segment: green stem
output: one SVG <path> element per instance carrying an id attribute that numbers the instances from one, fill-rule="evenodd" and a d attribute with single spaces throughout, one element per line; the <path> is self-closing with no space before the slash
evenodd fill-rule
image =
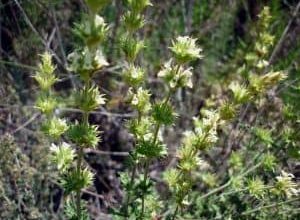
<path id="1" fill-rule="evenodd" d="M 81 170 L 84 153 L 83 150 L 83 146 L 79 146 L 78 156 L 77 163 L 77 174 L 79 177 L 80 180 L 82 176 Z M 82 212 L 81 203 L 81 189 L 78 189 L 76 192 L 76 208 L 78 220 L 79 218 L 80 220 L 82 215 L 81 210 Z M 88 123 L 89 112 L 84 112 L 83 115 L 83 123 L 87 125 L 89 122 Z M 91 83 L 87 82 L 87 86 L 89 86 L 89 84 Z"/>
<path id="2" fill-rule="evenodd" d="M 137 166 L 135 162 L 132 169 L 130 182 L 129 184 L 130 188 L 128 189 L 127 196 L 125 204 L 125 220 L 126 218 L 127 216 L 128 218 L 128 210 L 129 204 L 131 200 L 132 191 L 134 184 L 135 177 L 136 173 L 136 170 Z"/>
<path id="3" fill-rule="evenodd" d="M 261 206 L 260 207 L 247 211 L 243 212 L 242 215 L 248 215 L 255 212 L 262 210 L 260 209 L 265 209 L 274 207 L 285 204 L 300 200 L 300 198 L 293 198 L 295 199 L 291 199 L 286 201 L 270 204 L 271 205 Z"/>
<path id="4" fill-rule="evenodd" d="M 232 179 L 229 180 L 229 181 L 221 186 L 210 191 L 204 195 L 199 198 L 202 199 L 203 199 L 208 197 L 216 193 L 221 191 L 226 188 L 232 183 Z M 237 175 L 236 179 L 237 178 L 241 178 L 247 175 L 258 168 L 261 164 L 262 163 L 258 163 L 258 164 L 248 169 L 248 170 L 241 174 Z"/>
<path id="5" fill-rule="evenodd" d="M 137 168 L 137 164 L 136 161 L 134 161 L 133 167 L 132 167 L 130 183 L 129 184 L 130 188 L 128 190 L 125 202 L 125 206 L 124 213 L 125 211 L 125 216 L 124 216 L 126 220 L 126 217 L 128 217 L 128 210 L 131 199 L 133 186 L 134 186 L 136 172 Z M 138 112 L 138 124 L 139 124 L 142 118 L 142 114 L 139 110 Z M 137 139 L 137 135 L 135 138 Z M 135 160 L 135 158 L 133 159 Z"/>
<path id="6" fill-rule="evenodd" d="M 142 195 L 142 206 L 141 219 L 143 219 L 145 210 L 145 194 L 147 181 L 149 170 L 149 164 L 150 166 L 149 162 L 151 162 L 147 159 L 146 159 L 144 168 L 145 172 L 144 170 L 143 184 L 145 188 L 145 190 Z"/>
<path id="7" fill-rule="evenodd" d="M 76 192 L 76 203 L 77 215 L 78 219 L 81 219 L 81 189 L 78 189 Z M 78 175 L 80 179 L 81 177 L 81 167 L 83 155 L 83 147 L 82 149 L 81 145 L 78 153 L 77 168 L 77 175 Z"/>
<path id="8" fill-rule="evenodd" d="M 172 217 L 171 220 L 175 220 L 179 209 L 179 205 L 177 204 L 176 208 Z"/>
<path id="9" fill-rule="evenodd" d="M 144 176 L 143 183 L 146 184 L 147 182 L 149 170 L 150 161 L 147 157 L 144 168 Z M 152 145 L 155 145 L 157 140 L 159 131 L 161 124 L 159 123 L 157 123 L 155 127 L 153 139 Z M 143 218 L 145 209 L 145 193 L 143 193 L 142 196 L 142 206 L 141 219 Z M 174 90 L 170 89 L 167 96 L 164 101 L 163 104 L 164 105 L 166 105 L 169 101 Z M 178 72 L 179 70 L 180 65 L 177 69 Z"/>

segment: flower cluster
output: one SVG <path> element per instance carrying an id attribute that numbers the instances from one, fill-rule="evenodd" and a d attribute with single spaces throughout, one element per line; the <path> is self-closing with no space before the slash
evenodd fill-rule
<path id="1" fill-rule="evenodd" d="M 127 11 L 122 19 L 124 31 L 120 40 L 125 61 L 123 73 L 124 80 L 128 86 L 127 101 L 138 116 L 128 121 L 127 126 L 133 138 L 133 148 L 129 155 L 131 173 L 121 174 L 121 181 L 126 191 L 123 205 L 117 213 L 126 219 L 155 219 L 159 216 L 160 203 L 150 180 L 150 166 L 153 161 L 164 157 L 167 153 L 167 147 L 164 141 L 162 128 L 174 125 L 175 121 L 178 116 L 171 101 L 172 97 L 179 88 L 193 88 L 193 68 L 190 63 L 203 57 L 202 50 L 197 44 L 197 39 L 187 36 L 180 36 L 171 42 L 170 50 L 172 56 L 156 74 L 166 84 L 166 95 L 157 100 L 146 86 L 146 70 L 136 62 L 141 50 L 145 47 L 144 42 L 137 33 L 146 23 L 143 13 L 147 6 L 152 6 L 150 0 L 127 0 Z M 78 109 L 82 116 L 79 120 L 72 123 L 54 113 L 58 105 L 58 100 L 51 89 L 57 80 L 54 74 L 55 68 L 48 52 L 43 55 L 37 71 L 34 77 L 40 86 L 41 91 L 36 103 L 36 108 L 47 116 L 42 129 L 51 139 L 51 159 L 55 164 L 60 174 L 59 182 L 68 198 L 65 213 L 69 219 L 76 219 L 85 220 L 89 219 L 87 212 L 81 200 L 81 191 L 92 184 L 93 175 L 84 162 L 84 148 L 96 148 L 101 139 L 98 126 L 89 123 L 89 114 L 105 104 L 106 99 L 97 86 L 93 84 L 92 78 L 96 72 L 109 65 L 100 46 L 106 39 L 109 29 L 103 18 L 97 14 L 110 0 L 86 0 L 90 12 L 81 24 L 76 25 L 75 33 L 82 39 L 83 44 L 68 56 L 70 63 L 68 70 L 79 75 L 83 83 L 72 94 L 72 107 Z M 197 171 L 206 170 L 200 177 L 205 185 L 216 187 L 219 176 L 207 171 L 210 167 L 202 155 L 212 149 L 218 142 L 219 138 L 218 133 L 223 127 L 224 123 L 234 119 L 242 106 L 247 102 L 254 101 L 265 93 L 269 89 L 275 86 L 287 76 L 283 71 L 272 71 L 266 58 L 274 39 L 266 30 L 269 26 L 271 18 L 269 9 L 265 8 L 260 16 L 260 27 L 263 31 L 257 36 L 257 42 L 254 46 L 253 51 L 246 56 L 246 63 L 242 68 L 247 77 L 247 82 L 241 83 L 235 80 L 228 86 L 230 97 L 226 98 L 217 109 L 207 108 L 200 111 L 198 116 L 193 118 L 193 129 L 184 132 L 180 147 L 176 154 L 177 166 L 165 172 L 164 177 L 174 198 L 176 206 L 172 219 L 176 219 L 178 209 L 189 204 L 189 194 L 195 183 L 195 179 L 200 175 L 193 175 Z M 244 155 L 237 149 L 231 153 L 229 161 L 229 181 L 224 188 L 231 184 L 236 190 L 246 185 L 245 191 L 258 200 L 268 195 L 266 189 L 270 186 L 257 176 L 253 176 L 246 181 L 242 178 L 247 175 L 248 170 L 236 177 L 230 176 L 243 166 Z M 283 171 L 281 175 L 277 177 L 272 192 L 278 195 L 289 197 L 298 195 L 299 191 L 297 183 L 293 180 L 294 176 Z M 252 131 L 255 135 L 256 139 L 267 146 L 269 151 L 274 142 L 269 130 L 255 127 Z M 274 171 L 277 163 L 276 156 L 269 152 L 262 154 L 260 163 L 254 166 Z M 69 143 L 62 141 L 62 135 Z"/>
<path id="2" fill-rule="evenodd" d="M 171 58 L 169 61 L 165 63 L 163 69 L 158 72 L 158 77 L 161 77 L 167 84 L 171 89 L 175 89 L 187 86 L 187 87 L 191 88 L 193 87 L 192 78 L 192 67 L 190 67 L 186 69 L 184 69 L 181 65 L 177 66 L 173 64 L 174 62 Z"/>
<path id="3" fill-rule="evenodd" d="M 270 23 L 272 18 L 270 12 L 270 8 L 265 6 L 259 16 L 259 23 L 257 32 L 258 34 L 254 47 L 254 50 L 250 52 L 246 55 L 246 65 L 250 66 L 254 66 L 258 71 L 260 71 L 264 69 L 270 65 L 268 59 L 267 61 L 267 56 L 269 53 L 270 49 L 274 42 L 275 38 L 268 31 L 269 26 L 270 28 Z"/>
<path id="4" fill-rule="evenodd" d="M 203 49 L 199 48 L 196 44 L 196 41 L 197 39 L 192 38 L 188 36 L 180 36 L 175 39 L 177 40 L 172 42 L 172 47 L 170 47 L 171 50 L 174 54 L 175 58 L 178 63 L 184 63 L 192 61 L 196 59 L 199 59 L 203 57 L 201 54 L 202 50 Z"/>
<path id="5" fill-rule="evenodd" d="M 64 142 L 63 142 L 59 145 L 57 145 L 53 143 L 52 144 L 50 148 L 50 150 L 52 153 L 52 159 L 55 164 L 57 164 L 57 169 L 61 172 L 63 173 L 67 171 L 71 166 L 74 160 L 75 156 L 75 151 L 68 143 Z"/>
<path id="6" fill-rule="evenodd" d="M 107 25 L 102 17 L 96 14 L 92 23 L 89 18 L 85 18 L 87 19 L 82 23 L 76 25 L 75 33 L 79 36 L 79 38 L 83 40 L 83 41 L 87 47 L 91 49 L 96 47 L 100 45 L 98 44 L 103 41 L 106 37 L 109 29 Z"/>
<path id="7" fill-rule="evenodd" d="M 280 176 L 277 176 L 276 179 L 277 181 L 275 185 L 275 189 L 274 192 L 276 192 L 280 194 L 282 193 L 286 195 L 288 198 L 293 196 L 297 196 L 299 193 L 299 187 L 296 182 L 293 181 L 294 177 L 295 178 L 293 174 L 289 173 L 287 173 L 284 171 L 282 171 Z"/>
<path id="8" fill-rule="evenodd" d="M 54 84 L 57 80 L 56 76 L 53 74 L 55 70 L 55 66 L 53 65 L 51 60 L 52 58 L 49 52 L 47 52 L 42 55 L 41 56 L 41 62 L 38 66 L 38 69 L 35 75 L 34 76 L 35 79 L 38 83 L 40 87 L 43 91 L 49 91 Z"/>
<path id="9" fill-rule="evenodd" d="M 265 67 L 269 64 L 264 60 L 265 52 L 272 43 L 272 38 L 266 31 L 260 38 L 260 42 L 268 47 L 258 48 L 260 46 L 256 44 L 255 52 L 247 55 L 246 59 L 248 63 L 248 69 L 243 66 L 244 71 L 249 71 L 249 78 L 248 83 L 242 84 L 234 80 L 229 86 L 231 93 L 231 99 L 223 101 L 222 105 L 216 111 L 210 111 L 206 110 L 202 111 L 202 118 L 199 117 L 194 119 L 194 131 L 186 131 L 182 141 L 182 145 L 177 154 L 178 160 L 178 164 L 177 168 L 166 171 L 165 176 L 166 181 L 175 198 L 177 206 L 173 218 L 179 207 L 187 203 L 187 196 L 194 183 L 192 172 L 200 168 L 205 166 L 205 162 L 199 158 L 199 152 L 207 151 L 218 142 L 218 136 L 217 132 L 226 121 L 229 121 L 235 117 L 239 109 L 243 104 L 256 99 L 265 94 L 267 90 L 273 87 L 286 78 L 286 74 L 281 71 L 275 72 L 271 70 L 262 75 L 260 66 Z M 195 40 L 187 37 L 179 37 L 173 44 L 171 49 L 174 54 L 177 65 L 185 62 L 194 60 L 196 58 L 201 58 L 201 49 L 195 48 Z M 180 67 L 173 69 L 173 60 L 166 63 L 164 69 L 159 74 L 168 84 L 170 88 L 181 87 L 177 85 L 178 74 L 180 71 Z M 258 178 L 248 181 L 248 189 L 250 193 L 256 197 L 263 197 L 265 192 L 264 189 L 264 183 Z M 237 152 L 231 154 L 230 162 L 231 166 L 240 169 L 243 163 L 239 153 Z M 262 165 L 267 169 L 273 169 L 276 162 L 273 155 L 269 154 Z M 272 140 L 262 132 L 257 132 L 262 141 L 268 145 L 272 143 Z M 268 9 L 265 8 L 261 16 L 265 23 L 269 22 L 268 13 Z M 240 185 L 241 178 L 233 178 L 230 183 Z M 186 79 L 189 79 L 190 74 L 185 74 Z M 185 80 L 185 85 L 189 84 L 190 80 Z"/>
<path id="10" fill-rule="evenodd" d="M 71 64 L 68 68 L 69 71 L 74 72 L 79 74 L 82 79 L 82 80 L 87 81 L 93 76 L 93 74 L 100 70 L 102 68 L 109 65 L 101 49 L 100 48 L 90 49 L 87 47 L 82 48 L 84 49 L 80 49 L 69 54 L 68 58 Z"/>
<path id="11" fill-rule="evenodd" d="M 98 126 L 89 125 L 89 113 L 94 110 L 105 104 L 105 100 L 104 95 L 100 93 L 99 88 L 92 84 L 91 80 L 94 74 L 108 64 L 99 45 L 106 37 L 108 29 L 107 25 L 102 17 L 98 16 L 96 12 L 110 1 L 104 0 L 100 1 L 86 1 L 92 12 L 89 16 L 83 23 L 76 26 L 75 31 L 83 40 L 84 45 L 69 55 L 70 65 L 67 69 L 73 72 L 79 74 L 84 83 L 81 89 L 74 92 L 72 105 L 80 110 L 83 116 L 81 122 L 70 123 L 54 114 L 54 111 L 57 106 L 57 100 L 50 89 L 57 80 L 54 74 L 55 68 L 51 61 L 51 56 L 48 52 L 42 55 L 42 61 L 35 76 L 34 77 L 39 84 L 42 90 L 41 94 L 36 103 L 37 108 L 47 115 L 47 120 L 42 127 L 44 132 L 57 142 L 52 144 L 51 149 L 51 157 L 60 172 L 60 183 L 64 189 L 66 195 L 72 194 L 76 194 L 76 202 L 72 201 L 66 208 L 66 213 L 70 219 L 77 219 L 84 220 L 89 219 L 86 210 L 82 207 L 81 196 L 81 190 L 91 184 L 93 179 L 93 175 L 89 169 L 83 164 L 83 148 L 96 147 L 100 140 Z M 60 138 L 63 134 L 74 144 L 71 145 L 65 142 L 59 142 Z M 75 213 L 69 207 L 75 207 Z"/>

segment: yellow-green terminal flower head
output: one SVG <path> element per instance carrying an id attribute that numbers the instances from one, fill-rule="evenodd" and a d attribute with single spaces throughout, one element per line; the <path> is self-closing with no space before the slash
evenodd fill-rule
<path id="1" fill-rule="evenodd" d="M 51 153 L 52 153 L 51 157 L 52 159 L 56 164 L 59 171 L 63 173 L 64 172 L 71 166 L 73 161 L 75 157 L 75 150 L 71 148 L 71 147 L 68 143 L 64 142 L 62 144 L 58 145 L 57 145 L 53 143 L 52 144 L 50 148 Z"/>
<path id="2" fill-rule="evenodd" d="M 217 142 L 218 138 L 217 133 L 217 128 L 222 122 L 222 120 L 220 120 L 220 116 L 218 112 L 214 111 L 204 110 L 206 111 L 202 111 L 203 116 L 205 116 L 201 120 L 198 118 L 194 118 L 195 134 L 196 135 L 191 136 L 191 140 L 190 142 L 194 144 L 197 149 L 202 150 L 208 149 L 210 147 Z"/>
<path id="3" fill-rule="evenodd" d="M 230 156 L 229 163 L 232 168 L 238 170 L 239 168 L 240 170 L 243 165 L 243 159 L 241 153 L 237 151 L 233 152 L 232 152 Z"/>
<path id="4" fill-rule="evenodd" d="M 266 74 L 262 76 L 257 75 L 255 74 L 251 74 L 249 78 L 249 83 L 250 81 L 249 87 L 249 91 L 250 91 L 252 95 L 259 95 L 263 93 L 268 89 L 273 86 L 277 85 L 278 83 L 279 82 L 287 78 L 287 74 L 285 72 L 281 71 L 277 71 L 275 72 L 271 71 Z"/>
<path id="5" fill-rule="evenodd" d="M 270 170 L 274 171 L 276 167 L 277 163 L 277 160 L 275 156 L 269 152 L 264 155 L 262 160 L 263 164 L 262 164 L 264 169 L 269 170 Z"/>
<path id="6" fill-rule="evenodd" d="M 153 126 L 153 121 L 151 117 L 143 116 L 140 120 L 136 119 L 129 121 L 128 125 L 127 126 L 132 134 L 138 139 L 144 139 L 144 137 L 150 133 L 151 133 L 151 129 Z"/>
<path id="7" fill-rule="evenodd" d="M 263 29 L 264 27 L 265 29 L 269 27 L 272 17 L 270 12 L 270 8 L 267 6 L 266 5 L 258 16 L 260 20 L 260 23 Z"/>
<path id="8" fill-rule="evenodd" d="M 132 33 L 143 27 L 145 24 L 146 23 L 143 15 L 135 13 L 131 11 L 127 11 L 125 15 L 124 15 L 122 19 L 125 25 L 127 30 Z"/>
<path id="9" fill-rule="evenodd" d="M 275 71 L 277 72 L 270 71 L 270 72 L 266 74 L 263 77 L 262 75 L 262 79 L 264 83 L 268 88 L 273 86 L 277 84 L 279 82 L 287 78 L 287 74 L 285 72 L 281 71 Z"/>
<path id="10" fill-rule="evenodd" d="M 54 73 L 55 67 L 52 63 L 52 57 L 50 53 L 46 52 L 45 53 L 41 55 L 41 62 L 38 66 L 38 69 L 35 75 L 33 76 L 38 83 L 41 89 L 46 91 L 50 89 L 53 84 L 57 81 L 57 79 L 53 73 Z"/>
<path id="11" fill-rule="evenodd" d="M 255 134 L 261 142 L 267 145 L 268 146 L 270 146 L 273 142 L 273 140 L 271 130 L 260 128 L 258 127 L 253 129 Z"/>
<path id="12" fill-rule="evenodd" d="M 172 47 L 170 47 L 171 51 L 173 52 L 176 59 L 179 63 L 185 63 L 198 59 L 202 58 L 203 56 L 201 55 L 202 49 L 200 48 L 196 45 L 196 41 L 197 39 L 192 38 L 188 36 L 178 36 L 175 41 L 172 42 Z"/>

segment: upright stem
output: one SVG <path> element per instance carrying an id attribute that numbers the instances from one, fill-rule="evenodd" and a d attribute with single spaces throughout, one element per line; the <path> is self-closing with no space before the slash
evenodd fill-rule
<path id="1" fill-rule="evenodd" d="M 133 185 L 134 187 L 134 182 L 137 168 L 137 164 L 135 160 L 132 168 L 130 182 L 129 184 L 130 188 L 129 188 L 126 196 L 125 205 L 125 220 L 126 218 L 127 216 L 128 218 L 128 210 L 131 199 L 132 191 Z M 140 123 L 142 116 L 142 114 L 139 110 L 138 112 L 138 123 Z"/>
<path id="2" fill-rule="evenodd" d="M 79 146 L 78 156 L 77 163 L 77 174 L 79 178 L 80 180 L 82 176 L 81 170 L 83 157 L 84 156 L 83 151 L 83 146 Z M 76 193 L 76 208 L 78 220 L 79 218 L 80 220 L 82 215 L 81 210 L 82 212 L 81 203 L 81 189 L 78 189 Z M 87 125 L 88 123 L 89 112 L 85 112 L 83 113 L 83 117 L 82 119 L 84 124 Z M 86 88 L 87 90 L 90 85 L 90 81 L 86 82 L 86 86 L 85 90 Z"/>
<path id="3" fill-rule="evenodd" d="M 179 205 L 177 203 L 176 208 L 172 217 L 171 216 L 171 220 L 175 220 L 179 209 Z"/>
<path id="4" fill-rule="evenodd" d="M 76 203 L 77 215 L 78 219 L 81 219 L 81 189 L 78 189 L 76 193 Z M 83 155 L 83 148 L 80 146 L 78 154 L 77 167 L 77 175 L 78 175 L 80 179 L 81 177 L 81 167 Z"/>
<path id="5" fill-rule="evenodd" d="M 147 157 L 144 168 L 144 176 L 143 183 L 146 184 L 147 182 L 148 175 L 149 171 L 150 161 Z M 155 145 L 158 137 L 159 130 L 161 126 L 161 124 L 157 122 L 156 126 L 155 127 L 153 139 L 152 145 Z M 168 94 L 165 99 L 163 103 L 163 105 L 167 105 L 170 99 L 172 94 L 174 91 L 174 89 L 173 89 L 170 88 L 169 92 L 168 90 Z M 143 193 L 142 196 L 142 206 L 141 219 L 143 218 L 145 210 L 145 193 Z M 181 65 L 177 65 L 176 69 L 176 73 L 177 75 L 180 69 Z"/>
<path id="6" fill-rule="evenodd" d="M 146 159 L 145 164 L 144 171 L 145 169 L 144 173 L 143 182 L 145 188 L 146 186 L 147 181 L 149 170 L 149 164 L 150 166 L 149 161 L 150 163 L 149 159 Z M 145 210 L 145 192 L 143 192 L 142 197 L 142 206 L 141 219 L 143 219 Z"/>
<path id="7" fill-rule="evenodd" d="M 128 209 L 131 198 L 131 194 L 134 183 L 134 179 L 136 174 L 136 164 L 135 162 L 132 168 L 131 176 L 129 186 L 131 187 L 128 189 L 125 205 L 125 218 L 128 217 Z"/>

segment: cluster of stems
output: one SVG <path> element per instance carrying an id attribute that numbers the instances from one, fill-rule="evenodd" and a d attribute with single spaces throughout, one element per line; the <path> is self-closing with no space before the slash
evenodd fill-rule
<path id="1" fill-rule="evenodd" d="M 120 215 L 127 219 L 148 219 L 157 215 L 156 211 L 160 208 L 151 187 L 150 172 L 150 165 L 156 159 L 164 157 L 168 152 L 162 136 L 162 127 L 174 125 L 177 116 L 172 105 L 172 96 L 178 89 L 186 87 L 193 88 L 193 68 L 189 66 L 190 62 L 202 58 L 202 50 L 197 46 L 196 39 L 186 36 L 179 36 L 172 43 L 170 47 L 172 57 L 165 63 L 157 75 L 163 81 L 167 89 L 166 94 L 161 100 L 154 100 L 150 92 L 146 87 L 146 70 L 138 64 L 137 58 L 141 49 L 145 47 L 144 42 L 140 37 L 137 31 L 145 25 L 145 18 L 143 13 L 147 7 L 152 5 L 149 0 L 127 0 L 127 11 L 123 17 L 123 27 L 125 31 L 121 38 L 121 48 L 125 57 L 124 79 L 129 87 L 127 99 L 132 107 L 137 113 L 137 117 L 129 121 L 127 125 L 134 139 L 134 145 L 130 156 L 131 162 L 130 173 L 125 174 L 124 186 L 126 193 Z M 73 92 L 73 100 L 72 105 L 80 110 L 82 114 L 80 119 L 73 123 L 67 123 L 65 119 L 61 119 L 54 113 L 59 104 L 52 88 L 57 79 L 54 74 L 55 69 L 49 53 L 42 54 L 42 60 L 35 77 L 41 89 L 36 105 L 38 109 L 46 115 L 46 123 L 42 126 L 45 133 L 50 136 L 53 143 L 51 148 L 53 160 L 56 164 L 60 174 L 60 182 L 64 189 L 69 201 L 66 207 L 66 214 L 69 219 L 86 220 L 88 215 L 81 199 L 81 192 L 83 188 L 90 186 L 93 180 L 93 175 L 84 163 L 84 149 L 97 146 L 100 140 L 98 127 L 89 123 L 89 113 L 105 103 L 105 99 L 92 80 L 93 76 L 108 64 L 103 54 L 101 46 L 107 35 L 108 27 L 103 18 L 97 14 L 110 0 L 86 0 L 90 10 L 83 23 L 77 25 L 75 31 L 82 41 L 82 45 L 69 55 L 70 64 L 68 69 L 80 76 L 80 88 Z M 194 119 L 194 130 L 185 132 L 181 146 L 177 153 L 178 163 L 176 168 L 166 171 L 165 178 L 174 197 L 175 207 L 170 219 L 176 219 L 180 208 L 188 203 L 188 196 L 194 184 L 194 172 L 206 164 L 198 155 L 208 150 L 218 141 L 218 131 L 225 122 L 229 122 L 238 115 L 239 109 L 246 103 L 255 100 L 286 77 L 282 71 L 273 72 L 270 68 L 269 63 L 265 60 L 275 38 L 266 31 L 270 23 L 269 9 L 265 8 L 260 16 L 260 33 L 253 52 L 246 55 L 246 63 L 241 69 L 247 77 L 248 83 L 243 85 L 237 81 L 230 83 L 231 98 L 223 101 L 222 105 L 216 110 L 202 110 L 200 116 Z M 294 194 L 294 185 L 289 174 L 283 173 L 278 179 L 277 189 L 290 195 Z M 249 183 L 249 188 L 253 194 L 259 194 L 263 185 L 258 179 Z M 215 189 L 213 193 L 217 192 L 232 183 L 228 183 Z M 63 134 L 71 144 L 61 141 Z"/>
<path id="2" fill-rule="evenodd" d="M 161 100 L 151 102 L 151 92 L 143 87 L 146 81 L 145 70 L 137 65 L 136 59 L 139 52 L 145 45 L 138 37 L 137 30 L 144 25 L 144 17 L 142 13 L 146 6 L 150 6 L 151 2 L 145 1 L 132 0 L 128 2 L 128 12 L 124 15 L 123 20 L 124 25 L 127 31 L 122 38 L 122 47 L 126 60 L 126 68 L 123 75 L 129 86 L 128 98 L 131 105 L 137 112 L 138 116 L 129 122 L 128 126 L 135 140 L 135 145 L 131 153 L 131 173 L 128 178 L 129 180 L 126 184 L 127 194 L 124 202 L 123 213 L 126 218 L 137 218 L 142 219 L 147 218 L 156 212 L 149 207 L 146 208 L 146 202 L 150 200 L 151 183 L 149 175 L 151 162 L 154 160 L 164 156 L 167 152 L 161 136 L 161 130 L 162 126 L 169 126 L 173 125 L 176 115 L 170 102 L 172 96 L 178 88 L 185 87 L 192 87 L 192 68 L 185 66 L 191 61 L 201 57 L 200 53 L 201 49 L 196 46 L 196 40 L 187 36 L 183 37 L 178 37 L 172 44 L 171 50 L 174 57 L 164 64 L 163 69 L 158 73 L 158 77 L 161 77 L 166 84 L 168 89 L 166 96 Z M 135 209 L 133 203 L 139 207 L 135 213 Z M 138 191 L 140 194 L 133 194 Z"/>
<path id="3" fill-rule="evenodd" d="M 266 69 L 268 62 L 264 60 L 273 42 L 273 38 L 265 29 L 267 28 L 270 21 L 269 9 L 265 7 L 260 17 L 260 24 L 263 28 L 261 33 L 259 34 L 257 43 L 255 45 L 255 52 L 246 57 L 247 64 L 247 68 L 243 67 L 243 71 L 248 71 L 247 74 L 249 81 L 247 85 L 239 83 L 238 81 L 232 82 L 229 87 L 232 93 L 232 98 L 223 102 L 223 104 L 216 110 L 202 110 L 201 113 L 202 117 L 194 118 L 194 131 L 187 131 L 183 140 L 180 148 L 177 153 L 178 160 L 178 164 L 176 168 L 166 171 L 165 178 L 170 188 L 173 193 L 176 206 L 171 218 L 172 219 L 176 219 L 179 209 L 188 204 L 188 196 L 194 184 L 194 173 L 200 168 L 204 167 L 207 163 L 200 159 L 199 154 L 203 153 L 210 149 L 218 140 L 218 136 L 217 132 L 225 122 L 230 122 L 237 114 L 242 105 L 248 102 L 253 101 L 266 93 L 266 91 L 276 85 L 277 83 L 286 78 L 285 73 L 281 71 L 275 72 L 270 70 L 265 74 L 261 75 Z M 232 182 L 228 182 L 226 187 Z M 249 66 L 252 67 L 249 71 Z"/>

